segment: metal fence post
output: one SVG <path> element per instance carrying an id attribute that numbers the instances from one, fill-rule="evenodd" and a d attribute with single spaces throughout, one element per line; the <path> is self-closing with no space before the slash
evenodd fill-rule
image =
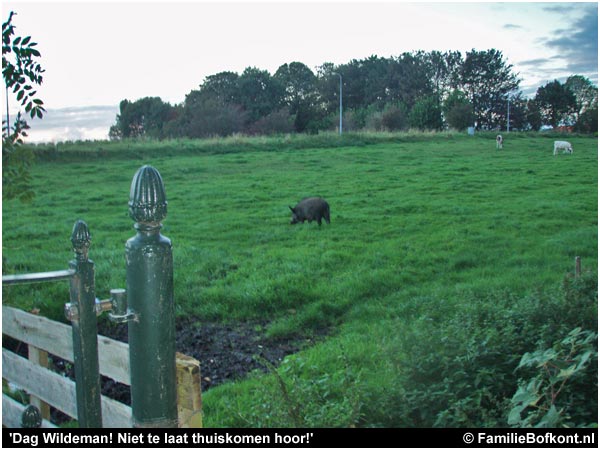
<path id="1" fill-rule="evenodd" d="M 158 171 L 150 166 L 143 166 L 135 173 L 131 185 L 129 207 L 130 216 L 135 221 L 136 235 L 126 242 L 126 269 L 128 304 L 134 318 L 129 321 L 129 338 L 133 427 L 177 427 L 176 363 L 173 282 L 173 262 L 171 241 L 160 234 L 161 224 L 167 213 L 167 204 L 163 181 Z"/>
<path id="2" fill-rule="evenodd" d="M 85 428 L 102 428 L 101 398 L 97 338 L 97 325 L 94 271 L 94 262 L 88 259 L 88 252 L 91 241 L 89 230 L 86 223 L 80 220 L 75 223 L 71 238 L 76 258 L 70 262 L 70 268 L 75 271 L 70 282 L 70 304 L 66 305 L 65 311 L 72 325 L 76 387 L 77 410 L 79 426 Z"/>

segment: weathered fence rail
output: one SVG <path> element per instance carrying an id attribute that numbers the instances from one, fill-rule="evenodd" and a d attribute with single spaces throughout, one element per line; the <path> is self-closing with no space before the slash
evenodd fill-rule
<path id="1" fill-rule="evenodd" d="M 45 403 L 52 406 L 73 418 L 78 419 L 75 382 L 16 354 L 4 348 L 2 354 L 2 374 L 3 378 L 14 383 Z M 70 326 L 57 322 L 10 307 L 3 306 L 2 329 L 3 333 L 27 344 L 32 347 L 59 357 L 72 363 L 74 362 L 73 345 Z M 129 359 L 127 344 L 98 335 L 98 342 L 100 365 L 100 373 L 129 386 Z M 131 427 L 131 407 L 106 397 L 101 396 L 103 427 Z M 5 416 L 4 411 L 5 396 L 3 396 L 3 420 Z"/>
<path id="2" fill-rule="evenodd" d="M 75 274 L 75 270 L 69 269 L 66 270 L 18 275 L 4 275 L 2 278 L 3 285 L 21 284 L 53 281 L 68 280 Z"/>
<path id="3" fill-rule="evenodd" d="M 50 405 L 75 419 L 78 418 L 76 403 L 76 389 L 74 381 L 3 348 L 2 355 L 2 379 L 12 382 L 45 404 Z M 2 306 L 2 333 L 28 345 L 30 353 L 32 348 L 51 354 L 72 363 L 74 359 L 70 326 L 8 306 Z M 178 424 L 182 427 L 201 424 L 201 402 L 199 362 L 193 358 L 177 353 Z M 130 381 L 129 346 L 124 343 L 98 334 L 98 350 L 100 374 L 129 386 Z M 109 428 L 123 428 L 132 426 L 132 418 L 131 407 L 101 395 L 103 426 Z M 26 407 L 3 393 L 3 425 L 9 427 L 19 427 L 21 415 Z M 55 427 L 45 416 L 42 427 Z"/>

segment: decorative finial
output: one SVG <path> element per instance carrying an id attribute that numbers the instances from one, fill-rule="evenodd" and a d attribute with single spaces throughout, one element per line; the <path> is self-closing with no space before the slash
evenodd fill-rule
<path id="1" fill-rule="evenodd" d="M 88 259 L 88 254 L 89 248 L 91 244 L 91 236 L 87 224 L 82 220 L 77 220 L 74 225 L 71 237 L 71 241 L 73 246 L 73 249 L 76 255 L 77 259 L 84 261 Z"/>
<path id="2" fill-rule="evenodd" d="M 160 222 L 167 216 L 167 204 L 164 186 L 160 173 L 156 169 L 149 165 L 145 165 L 138 170 L 133 178 L 130 191 L 129 210 L 131 218 L 139 224 L 148 225 L 152 228 L 160 226 Z"/>
<path id="3" fill-rule="evenodd" d="M 24 428 L 40 428 L 42 424 L 42 416 L 40 411 L 37 407 L 33 405 L 29 405 L 25 409 L 22 414 L 21 421 L 21 426 Z"/>

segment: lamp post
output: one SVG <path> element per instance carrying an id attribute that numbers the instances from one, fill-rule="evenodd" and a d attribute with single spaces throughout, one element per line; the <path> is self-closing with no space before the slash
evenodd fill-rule
<path id="1" fill-rule="evenodd" d="M 342 96 L 342 75 L 339 73 L 334 72 L 333 75 L 338 75 L 340 80 L 339 87 L 339 134 L 342 135 L 342 119 L 343 115 Z"/>
<path id="2" fill-rule="evenodd" d="M 509 133 L 510 129 L 509 130 L 510 122 L 510 96 L 509 94 L 507 105 L 507 133 Z"/>

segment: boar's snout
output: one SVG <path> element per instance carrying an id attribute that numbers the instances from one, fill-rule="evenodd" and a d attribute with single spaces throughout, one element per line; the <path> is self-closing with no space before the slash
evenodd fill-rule
<path id="1" fill-rule="evenodd" d="M 295 211 L 295 209 L 290 206 L 289 207 L 290 211 L 291 209 L 292 214 L 291 221 L 290 219 L 290 224 L 296 224 L 300 222 L 300 221 Z"/>

